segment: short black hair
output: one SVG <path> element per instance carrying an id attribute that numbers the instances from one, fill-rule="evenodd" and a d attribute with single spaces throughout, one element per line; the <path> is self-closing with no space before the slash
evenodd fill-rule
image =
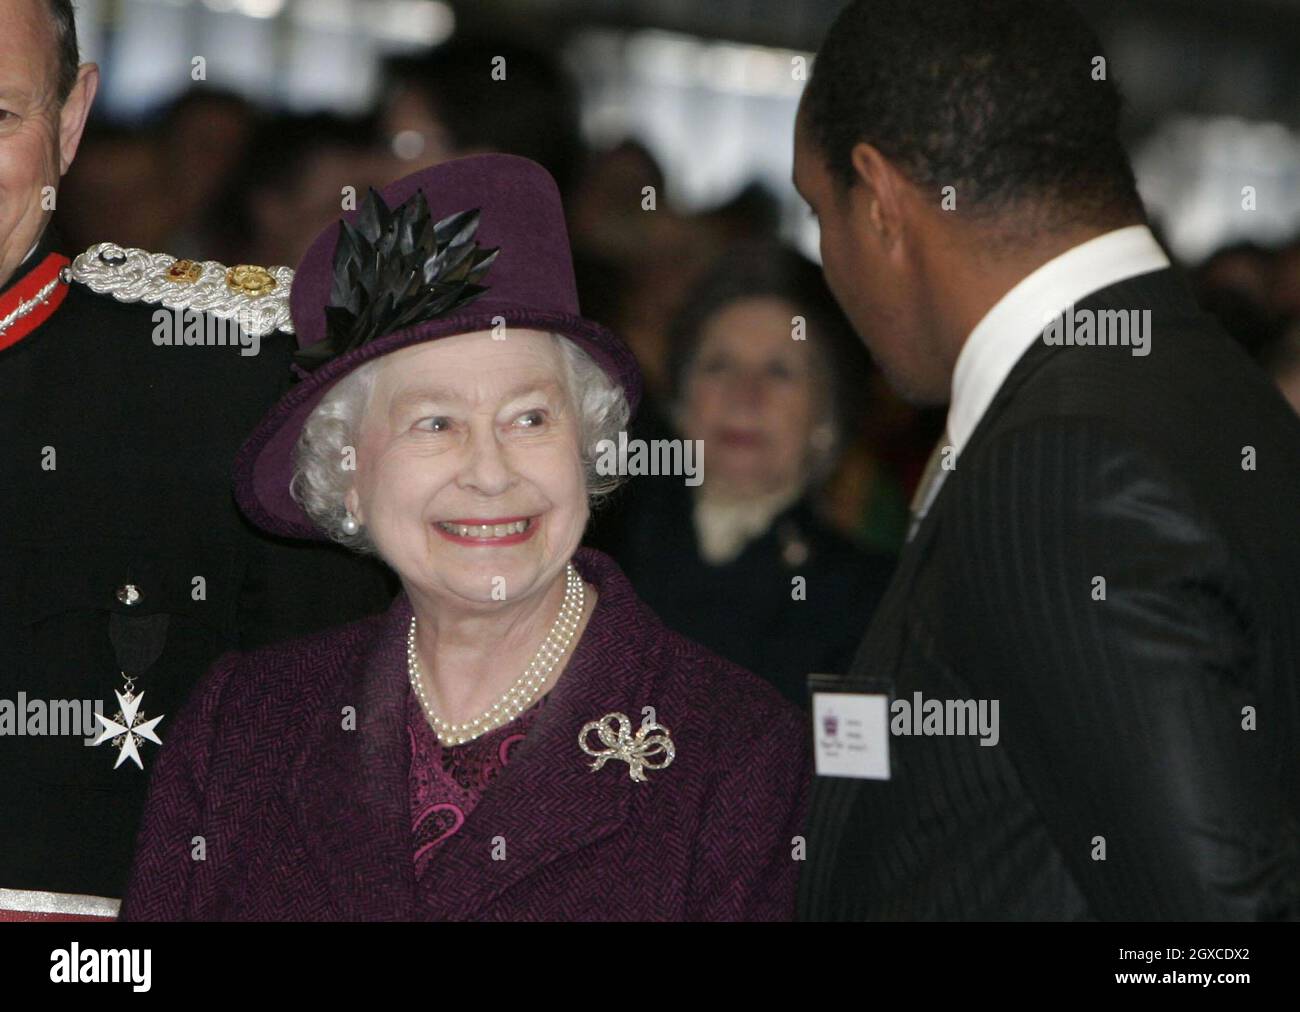
<path id="1" fill-rule="evenodd" d="M 855 0 L 839 14 L 818 52 L 802 104 L 806 128 L 835 180 L 847 187 L 854 181 L 850 152 L 858 141 L 869 142 L 919 186 L 955 187 L 957 211 L 1009 221 L 1008 211 L 1032 209 L 1035 226 L 1111 222 L 1144 218 L 1130 163 L 1117 133 L 1122 100 L 1106 63 L 1104 79 L 1095 79 L 1095 60 L 1105 57 L 1096 35 L 1072 6 L 1059 0 Z"/>
<path id="2" fill-rule="evenodd" d="M 80 57 L 74 11 L 72 0 L 48 0 L 48 10 L 55 33 L 58 54 L 58 94 L 60 103 L 65 102 L 76 82 L 80 63 Z"/>

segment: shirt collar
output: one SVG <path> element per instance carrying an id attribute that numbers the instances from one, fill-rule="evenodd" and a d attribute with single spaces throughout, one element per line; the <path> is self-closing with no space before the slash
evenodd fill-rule
<path id="1" fill-rule="evenodd" d="M 800 481 L 776 492 L 738 500 L 696 495 L 694 501 L 693 518 L 699 551 L 704 560 L 714 566 L 725 565 L 738 557 L 749 543 L 765 533 L 779 515 L 801 498 L 804 488 Z"/>
<path id="2" fill-rule="evenodd" d="M 1169 267 L 1169 260 L 1146 225 L 1132 225 L 1109 232 L 1077 245 L 1037 268 L 1010 289 L 983 317 L 968 336 L 955 364 L 947 426 L 948 440 L 959 455 L 1012 368 L 1041 333 L 1047 321 L 1090 294 L 1132 277 Z"/>

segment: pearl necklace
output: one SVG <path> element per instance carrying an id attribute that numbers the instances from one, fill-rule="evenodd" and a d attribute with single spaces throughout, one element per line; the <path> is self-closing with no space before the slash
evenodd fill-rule
<path id="1" fill-rule="evenodd" d="M 556 619 L 546 638 L 522 675 L 489 709 L 468 722 L 455 724 L 443 720 L 434 711 L 421 683 L 420 666 L 416 648 L 416 616 L 412 616 L 407 639 L 409 679 L 423 709 L 441 744 L 448 746 L 463 744 L 511 721 L 535 701 L 541 688 L 547 681 L 557 661 L 564 656 L 573 640 L 585 606 L 585 587 L 573 564 L 566 565 L 566 584 L 564 598 Z"/>

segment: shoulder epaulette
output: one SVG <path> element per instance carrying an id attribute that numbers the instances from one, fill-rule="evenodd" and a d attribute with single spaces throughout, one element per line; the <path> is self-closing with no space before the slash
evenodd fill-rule
<path id="1" fill-rule="evenodd" d="M 101 294 L 109 295 L 118 301 L 156 303 L 170 309 L 209 313 L 221 319 L 237 320 L 242 330 L 262 337 L 277 330 L 293 333 L 288 303 L 294 274 L 290 267 L 228 266 L 215 262 L 188 260 L 100 242 L 76 257 L 71 266 L 72 279 Z"/>

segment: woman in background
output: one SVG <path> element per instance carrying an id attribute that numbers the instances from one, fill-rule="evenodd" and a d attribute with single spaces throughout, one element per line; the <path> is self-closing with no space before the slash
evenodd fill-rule
<path id="1" fill-rule="evenodd" d="M 815 265 L 789 248 L 769 245 L 728 254 L 689 294 L 672 327 L 670 356 L 671 416 L 680 437 L 703 442 L 702 484 L 687 486 L 682 476 L 638 477 L 599 523 L 593 539 L 615 555 L 639 593 L 667 624 L 771 682 L 788 698 L 805 706 L 808 673 L 845 671 L 893 567 L 888 557 L 868 554 L 818 516 L 817 495 L 855 421 L 854 399 L 861 401 L 867 378 L 866 353 L 846 327 Z"/>

